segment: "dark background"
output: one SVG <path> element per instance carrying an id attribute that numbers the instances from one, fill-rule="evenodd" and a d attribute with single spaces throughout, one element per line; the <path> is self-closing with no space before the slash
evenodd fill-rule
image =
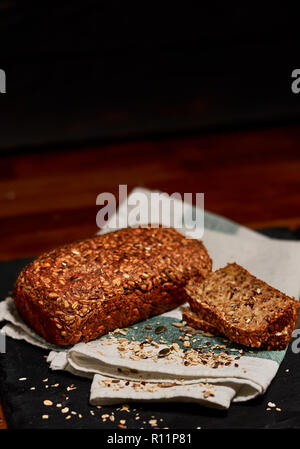
<path id="1" fill-rule="evenodd" d="M 0 147 L 1 151 L 44 145 L 48 148 L 59 143 L 69 146 L 110 141 L 207 132 L 299 121 L 300 114 L 300 97 L 291 92 L 291 71 L 299 66 L 299 7 L 285 2 L 261 2 L 256 6 L 251 1 L 233 6 L 230 2 L 179 2 L 69 1 L 32 1 L 0 0 L 0 67 L 7 72 L 7 95 L 0 95 Z"/>
<path id="2" fill-rule="evenodd" d="M 294 231 L 300 226 L 300 127 L 300 94 L 291 93 L 292 71 L 300 67 L 298 26 L 300 7 L 280 2 L 265 3 L 183 2 L 66 1 L 0 0 L 0 68 L 6 71 L 7 93 L 0 95 L 0 261 L 18 257 L 30 257 L 60 244 L 96 233 L 96 196 L 102 192 L 118 193 L 118 184 L 128 184 L 128 191 L 139 185 L 168 192 L 204 192 L 206 209 L 253 228 L 288 226 Z"/>

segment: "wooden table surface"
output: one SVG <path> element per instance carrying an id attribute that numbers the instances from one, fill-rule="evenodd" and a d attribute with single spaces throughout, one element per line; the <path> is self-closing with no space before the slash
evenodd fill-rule
<path id="1" fill-rule="evenodd" d="M 286 226 L 294 230 L 300 225 L 300 126 L 287 126 L 184 137 L 110 144 L 94 147 L 60 149 L 59 147 L 51 151 L 37 151 L 3 156 L 0 160 L 0 261 L 37 255 L 43 251 L 67 242 L 93 235 L 98 229 L 96 225 L 96 214 L 100 207 L 95 204 L 98 193 L 109 192 L 117 194 L 119 184 L 127 184 L 129 192 L 135 185 L 168 192 L 166 193 L 205 192 L 205 209 L 230 218 L 253 229 L 276 226 Z M 6 428 L 6 422 L 0 405 L 0 428 Z"/>

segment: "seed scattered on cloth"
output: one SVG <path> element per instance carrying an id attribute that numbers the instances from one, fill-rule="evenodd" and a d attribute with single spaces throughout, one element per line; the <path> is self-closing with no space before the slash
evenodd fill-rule
<path id="1" fill-rule="evenodd" d="M 155 334 L 159 334 L 163 333 L 167 331 L 167 328 L 164 326 L 160 326 L 155 329 Z"/>
<path id="2" fill-rule="evenodd" d="M 158 353 L 158 357 L 163 357 L 167 356 L 170 352 L 170 348 L 165 348 L 161 349 Z"/>
<path id="3" fill-rule="evenodd" d="M 52 406 L 53 404 L 54 403 L 50 400 L 44 400 L 43 402 L 45 406 Z"/>
<path id="4" fill-rule="evenodd" d="M 171 324 L 175 327 L 176 327 L 180 328 L 184 326 L 184 323 L 182 322 L 174 322 Z"/>
<path id="5" fill-rule="evenodd" d="M 180 345 L 179 347 L 178 343 L 173 343 L 172 345 L 172 349 L 176 351 L 177 352 L 181 351 L 180 350 Z"/>

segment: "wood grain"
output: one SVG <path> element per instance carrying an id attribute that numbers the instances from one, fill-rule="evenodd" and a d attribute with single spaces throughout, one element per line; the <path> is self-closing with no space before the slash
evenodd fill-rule
<path id="1" fill-rule="evenodd" d="M 300 151 L 299 147 L 300 131 L 298 126 L 283 127 L 179 138 L 113 144 L 88 148 L 34 152 L 30 154 L 9 155 L 0 159 L 0 259 L 5 260 L 17 257 L 33 256 L 56 245 L 94 234 L 97 230 L 95 218 L 97 213 L 96 196 L 103 191 L 118 193 L 118 184 L 127 184 L 129 192 L 135 185 L 170 192 L 205 192 L 205 209 L 228 217 L 252 228 L 284 224 L 296 229 L 300 224 Z"/>
<path id="2" fill-rule="evenodd" d="M 1 429 L 5 429 L 7 428 L 7 424 L 4 414 L 3 409 L 1 405 L 1 402 L 0 404 L 0 431 Z"/>
<path id="3" fill-rule="evenodd" d="M 117 194 L 119 184 L 128 184 L 128 192 L 137 185 L 170 193 L 205 192 L 205 209 L 229 218 L 252 228 L 259 228 L 275 226 L 287 226 L 295 230 L 300 224 L 300 127 L 294 125 L 274 128 L 248 130 L 219 134 L 210 134 L 191 137 L 129 142 L 76 149 L 56 149 L 52 151 L 36 151 L 29 153 L 3 156 L 0 160 L 0 260 L 34 256 L 46 250 L 64 243 L 92 235 L 97 231 L 96 214 L 100 207 L 95 205 L 98 193 L 109 192 Z M 0 428 L 7 426 L 0 406 Z"/>

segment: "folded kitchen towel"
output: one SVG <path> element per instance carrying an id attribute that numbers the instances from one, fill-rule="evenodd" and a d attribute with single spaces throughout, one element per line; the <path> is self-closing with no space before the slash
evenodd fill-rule
<path id="1" fill-rule="evenodd" d="M 70 348 L 63 349 L 49 344 L 29 328 L 18 315 L 11 297 L 0 303 L 0 320 L 4 319 L 9 322 L 2 329 L 6 335 L 16 339 L 24 339 L 31 344 L 51 349 L 48 358 L 51 370 L 67 370 L 76 375 L 92 378 L 90 401 L 92 405 L 105 405 L 122 403 L 132 401 L 173 401 L 196 402 L 212 407 L 229 408 L 231 401 L 245 401 L 265 392 L 276 373 L 286 351 L 247 351 L 244 347 L 234 344 L 222 337 L 215 337 L 203 332 L 194 330 L 184 325 L 181 320 L 181 308 L 136 324 L 130 328 L 120 329 L 98 339 L 87 343 L 79 343 Z"/>
<path id="2" fill-rule="evenodd" d="M 48 360 L 51 369 L 69 371 L 77 375 L 91 378 L 90 402 L 94 405 L 116 404 L 132 401 L 174 401 L 197 402 L 210 407 L 228 408 L 232 402 L 245 401 L 265 392 L 275 375 L 286 351 L 265 351 L 251 350 L 232 343 L 224 338 L 193 330 L 183 325 L 181 320 L 182 310 L 178 308 L 165 314 L 151 318 L 126 329 L 120 329 L 91 342 L 77 344 L 69 348 L 62 348 L 51 345 L 40 337 L 22 321 L 15 309 L 12 298 L 0 303 L 0 320 L 6 320 L 7 324 L 2 329 L 2 333 L 17 339 L 24 339 L 32 344 L 50 349 Z M 216 215 L 205 212 L 205 231 L 202 239 L 212 257 L 214 270 L 235 261 L 257 276 L 290 296 L 299 297 L 300 289 L 300 242 L 282 241 L 265 237 Z M 129 212 L 121 206 L 118 214 Z M 150 191 L 143 189 L 135 189 L 148 195 Z M 180 223 L 181 217 L 175 217 L 174 223 Z M 180 227 L 179 232 L 189 233 Z M 100 232 L 109 232 L 108 227 Z"/>

